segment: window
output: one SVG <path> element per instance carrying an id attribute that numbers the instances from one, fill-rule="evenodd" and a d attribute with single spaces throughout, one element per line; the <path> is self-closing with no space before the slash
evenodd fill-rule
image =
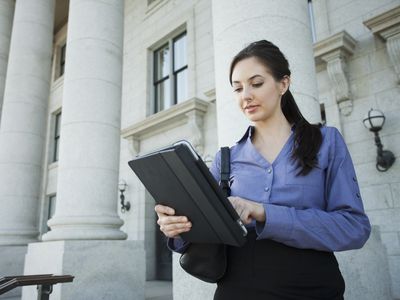
<path id="1" fill-rule="evenodd" d="M 47 217 L 47 221 L 51 219 L 54 216 L 56 203 L 56 195 L 53 195 L 49 197 L 48 208 Z M 50 229 L 48 226 L 47 228 L 48 232 Z"/>
<path id="2" fill-rule="evenodd" d="M 65 64 L 66 48 L 66 44 L 63 44 L 65 45 L 61 46 L 59 54 L 60 55 L 59 66 L 59 77 L 60 77 L 64 74 L 65 70 Z"/>
<path id="3" fill-rule="evenodd" d="M 154 52 L 154 111 L 155 113 L 166 109 L 173 105 L 187 100 L 187 76 L 188 71 L 187 58 L 187 45 L 186 32 L 185 32 L 166 43 Z"/>
<path id="4" fill-rule="evenodd" d="M 60 112 L 55 115 L 54 140 L 54 147 L 53 158 L 53 162 L 54 162 L 58 161 L 59 155 L 59 146 L 60 136 L 61 118 L 61 112 Z"/>
<path id="5" fill-rule="evenodd" d="M 320 103 L 321 120 L 321 122 L 324 126 L 326 123 L 326 114 L 325 107 L 324 103 Z"/>

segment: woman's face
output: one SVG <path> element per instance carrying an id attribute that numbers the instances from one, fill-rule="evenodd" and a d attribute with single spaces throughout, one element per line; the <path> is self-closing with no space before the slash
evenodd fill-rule
<path id="1" fill-rule="evenodd" d="M 266 67 L 255 58 L 252 57 L 239 61 L 235 66 L 232 73 L 232 84 L 234 96 L 242 110 L 249 120 L 253 122 L 262 122 L 267 120 L 276 114 L 281 112 L 280 102 L 283 94 L 287 89 L 289 85 L 289 78 L 286 77 L 277 83 Z"/>

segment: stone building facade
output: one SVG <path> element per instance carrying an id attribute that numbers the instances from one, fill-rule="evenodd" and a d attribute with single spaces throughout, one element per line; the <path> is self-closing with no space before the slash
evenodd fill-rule
<path id="1" fill-rule="evenodd" d="M 312 122 L 322 122 L 340 129 L 352 155 L 366 211 L 373 225 L 371 237 L 363 249 L 336 254 L 346 281 L 346 299 L 400 299 L 400 169 L 398 160 L 385 173 L 376 170 L 376 148 L 372 135 L 361 122 L 371 107 L 384 111 L 386 122 L 380 133 L 383 145 L 397 156 L 400 152 L 400 1 L 396 0 L 253 0 L 111 0 L 93 1 L 71 0 L 1 0 L 0 9 L 0 275 L 51 273 L 75 275 L 74 283 L 55 286 L 51 299 L 144 299 L 145 280 L 172 280 L 174 299 L 211 299 L 215 285 L 206 284 L 188 276 L 178 266 L 178 255 L 169 253 L 155 222 L 154 201 L 128 167 L 127 162 L 133 157 L 182 139 L 189 140 L 208 164 L 220 146 L 234 144 L 248 125 L 234 103 L 228 79 L 228 66 L 233 55 L 249 42 L 260 39 L 272 40 L 285 53 L 291 65 L 292 75 L 291 89 L 304 115 Z M 27 287 L 2 295 L 0 299 L 36 299 L 35 287 Z M 130 208 L 121 209 L 119 183 L 124 186 L 123 195 Z"/>

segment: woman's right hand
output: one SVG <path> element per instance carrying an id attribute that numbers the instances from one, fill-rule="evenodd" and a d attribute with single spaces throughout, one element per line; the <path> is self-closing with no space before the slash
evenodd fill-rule
<path id="1" fill-rule="evenodd" d="M 155 210 L 158 216 L 157 222 L 160 227 L 160 229 L 164 234 L 166 236 L 170 238 L 174 238 L 178 237 L 181 233 L 190 231 L 192 225 L 186 216 L 175 216 L 175 210 L 172 208 L 158 204 L 155 206 Z"/>

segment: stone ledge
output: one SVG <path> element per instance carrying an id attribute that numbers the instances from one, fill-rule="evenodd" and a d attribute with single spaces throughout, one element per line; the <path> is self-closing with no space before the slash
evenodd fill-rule
<path id="1" fill-rule="evenodd" d="M 371 30 L 372 33 L 380 37 L 385 40 L 391 35 L 395 34 L 400 32 L 400 6 L 391 9 L 379 15 L 369 19 L 363 22 L 364 25 Z"/>
<path id="2" fill-rule="evenodd" d="M 356 40 L 349 34 L 345 31 L 340 32 L 329 37 L 314 44 L 313 49 L 314 47 L 314 57 L 317 67 L 326 63 L 327 62 L 323 58 L 327 56 L 332 55 L 339 52 L 341 56 L 342 55 L 347 56 L 353 55 L 356 44 Z"/>
<path id="3" fill-rule="evenodd" d="M 143 120 L 121 130 L 121 136 L 131 142 L 132 150 L 135 153 L 139 153 L 140 149 L 140 141 L 145 138 L 161 133 L 178 126 L 185 125 L 190 123 L 198 128 L 201 133 L 203 125 L 202 119 L 208 108 L 209 102 L 195 98 L 189 100 L 173 106 L 166 110 L 162 111 L 150 116 Z"/>

